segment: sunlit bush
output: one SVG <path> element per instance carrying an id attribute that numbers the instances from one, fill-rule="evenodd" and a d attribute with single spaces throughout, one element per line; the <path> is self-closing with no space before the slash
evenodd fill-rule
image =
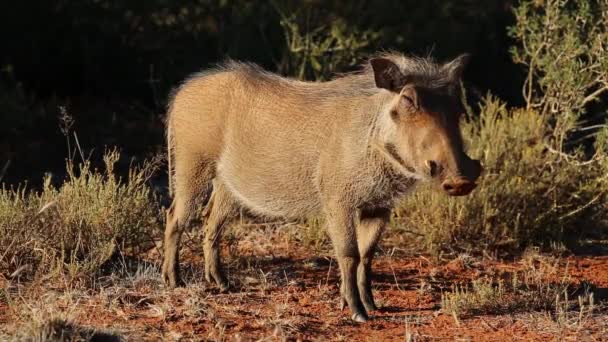
<path id="1" fill-rule="evenodd" d="M 0 271 L 9 278 L 44 279 L 57 276 L 64 276 L 69 279 L 78 279 L 95 274 L 105 262 L 118 252 L 137 252 L 148 249 L 159 224 L 159 207 L 146 183 L 152 164 L 131 168 L 127 182 L 114 176 L 113 167 L 120 155 L 116 150 L 105 153 L 105 172 L 92 169 L 88 160 L 77 166 L 70 161 L 67 166 L 68 176 L 60 187 L 53 186 L 50 177 L 46 177 L 42 191 L 28 191 L 24 185 L 15 189 L 4 186 L 0 191 Z"/>

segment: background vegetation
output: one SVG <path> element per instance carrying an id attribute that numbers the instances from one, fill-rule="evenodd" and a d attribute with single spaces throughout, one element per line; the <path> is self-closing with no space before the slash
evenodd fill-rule
<path id="1" fill-rule="evenodd" d="M 346 4 L 336 1 L 271 1 L 263 4 L 244 1 L 136 1 L 119 3 L 96 0 L 73 1 L 69 0 L 0 8 L 6 52 L 1 56 L 0 109 L 3 188 L 0 193 L 0 273 L 7 278 L 85 280 L 101 271 L 110 259 L 151 249 L 162 228 L 161 202 L 165 196 L 164 175 L 149 157 L 162 151 L 162 119 L 169 89 L 189 73 L 228 57 L 253 61 L 283 74 L 304 79 L 323 80 L 338 72 L 352 70 L 368 53 L 384 48 L 433 55 L 442 60 L 466 50 L 476 56 L 464 79 L 463 96 L 468 112 L 464 128 L 471 155 L 482 159 L 487 172 L 474 194 L 464 199 L 452 199 L 426 188 L 405 199 L 393 217 L 394 230 L 421 242 L 427 251 L 520 251 L 530 245 L 576 248 L 589 240 L 605 240 L 608 223 L 608 140 L 606 95 L 608 91 L 608 4 L 604 1 L 439 1 L 353 1 Z M 302 240 L 316 246 L 324 239 L 322 224 L 312 220 L 303 231 Z M 106 145 L 119 145 L 124 152 L 102 152 Z"/>
<path id="2" fill-rule="evenodd" d="M 224 339 L 223 312 L 243 317 L 241 303 L 231 308 L 221 296 L 212 296 L 196 267 L 185 267 L 189 288 L 173 292 L 163 290 L 159 269 L 164 210 L 168 202 L 164 166 L 163 119 L 169 91 L 189 74 L 228 58 L 251 61 L 287 76 L 316 81 L 327 80 L 337 73 L 353 70 L 371 52 L 391 49 L 445 60 L 467 51 L 474 56 L 463 82 L 463 101 L 467 112 L 462 126 L 470 155 L 482 160 L 486 171 L 477 189 L 467 198 L 450 198 L 423 185 L 394 210 L 389 235 L 434 256 L 449 256 L 444 269 L 487 271 L 468 284 L 453 283 L 451 292 L 437 286 L 438 268 L 432 267 L 427 278 L 420 276 L 419 296 L 441 293 L 441 308 L 460 325 L 460 319 L 481 314 L 547 311 L 559 334 L 585 332 L 588 324 L 605 336 L 605 315 L 595 307 L 593 284 L 575 285 L 563 275 L 560 258 L 539 256 L 538 251 L 546 249 L 605 255 L 608 238 L 608 2 L 604 0 L 430 0 L 342 1 L 148 0 L 144 1 L 64 0 L 0 3 L 0 121 L 0 320 L 13 317 L 14 325 L 0 326 L 0 331 L 39 341 L 74 336 L 86 340 L 103 333 L 62 320 L 92 310 L 130 321 L 132 312 L 150 310 L 163 322 L 210 322 L 209 338 Z M 278 277 L 250 265 L 252 261 L 237 255 L 238 242 L 271 249 L 282 240 L 255 231 L 258 224 L 243 220 L 227 231 L 228 270 L 245 276 L 233 281 L 244 291 L 269 292 L 269 288 L 293 286 L 284 268 Z M 306 222 L 261 224 L 271 231 L 280 225 L 289 246 L 296 241 L 315 250 L 329 251 L 322 220 L 312 218 Z M 307 329 L 299 316 L 288 313 L 287 303 L 266 324 L 282 337 Z M 480 255 L 518 256 L 520 269 L 501 276 L 474 259 Z M 324 287 L 319 281 L 316 297 L 325 302 L 332 264 L 330 260 Z M 183 253 L 197 255 L 200 238 L 186 239 Z M 387 254 L 397 290 L 403 294 L 391 262 L 396 246 Z M 319 270 L 316 261 L 308 261 L 301 267 Z M 410 334 L 406 318 L 406 340 L 414 340 Z M 570 300 L 583 289 L 576 304 Z M 49 320 L 62 311 L 61 319 Z"/>

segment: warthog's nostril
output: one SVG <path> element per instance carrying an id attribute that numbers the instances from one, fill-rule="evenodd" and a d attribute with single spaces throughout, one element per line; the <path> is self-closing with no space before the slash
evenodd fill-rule
<path id="1" fill-rule="evenodd" d="M 448 180 L 442 183 L 442 187 L 449 195 L 454 196 L 460 196 L 469 194 L 476 186 L 476 184 L 466 179 L 457 179 L 455 180 Z"/>

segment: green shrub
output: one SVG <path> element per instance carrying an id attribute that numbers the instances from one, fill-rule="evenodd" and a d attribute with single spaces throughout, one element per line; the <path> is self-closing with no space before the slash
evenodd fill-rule
<path id="1" fill-rule="evenodd" d="M 42 191 L 29 191 L 23 186 L 16 189 L 4 187 L 0 190 L 0 265 L 0 272 L 12 278 L 23 277 L 27 279 L 66 276 L 70 279 L 77 279 L 92 275 L 117 252 L 131 251 L 135 253 L 149 247 L 153 235 L 159 224 L 159 207 L 146 183 L 152 166 L 149 162 L 142 167 L 131 168 L 127 183 L 115 177 L 113 167 L 120 157 L 116 150 L 105 153 L 105 172 L 94 171 L 87 160 L 77 168 L 70 161 L 67 166 L 68 177 L 60 187 L 53 186 L 50 177 L 46 177 Z"/>
<path id="2" fill-rule="evenodd" d="M 521 1 L 515 9 L 516 23 L 510 30 L 510 34 L 517 42 L 511 50 L 514 61 L 528 67 L 528 75 L 522 90 L 528 109 L 533 109 L 549 119 L 552 127 L 551 133 L 555 140 L 551 142 L 558 151 L 569 151 L 573 145 L 570 139 L 573 133 L 583 131 L 593 132 L 592 127 L 582 127 L 587 121 L 606 122 L 606 105 L 590 110 L 590 104 L 601 100 L 608 90 L 608 52 L 605 45 L 608 40 L 608 2 L 604 1 L 581 0 L 577 1 L 567 0 Z"/>
<path id="3" fill-rule="evenodd" d="M 350 26 L 342 18 L 335 18 L 328 24 L 315 23 L 311 26 L 311 16 L 313 21 L 323 19 L 318 16 L 311 15 L 312 9 L 308 6 L 300 6 L 296 9 L 284 8 L 275 3 L 275 7 L 281 16 L 281 23 L 286 41 L 286 49 L 284 61 L 279 67 L 281 72 L 292 75 L 300 79 L 326 80 L 332 77 L 337 71 L 346 70 L 355 66 L 361 61 L 363 52 L 379 39 L 381 33 L 371 30 L 362 30 L 355 26 Z"/>
<path id="4" fill-rule="evenodd" d="M 587 283 L 577 281 L 571 278 L 567 271 L 560 267 L 560 259 L 538 254 L 538 249 L 529 249 L 524 252 L 521 260 L 522 268 L 515 271 L 509 271 L 474 279 L 468 284 L 454 284 L 451 291 L 442 293 L 441 300 L 442 311 L 453 316 L 457 323 L 460 319 L 477 315 L 500 314 L 514 314 L 519 312 L 542 311 L 550 311 L 554 313 L 553 318 L 558 322 L 567 320 L 572 318 L 572 309 L 578 309 L 578 321 L 574 321 L 579 323 L 594 311 L 594 294 L 590 291 Z"/>

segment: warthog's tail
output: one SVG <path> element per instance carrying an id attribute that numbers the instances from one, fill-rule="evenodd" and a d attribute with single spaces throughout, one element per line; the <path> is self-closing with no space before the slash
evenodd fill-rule
<path id="1" fill-rule="evenodd" d="M 174 189 L 174 171 L 172 163 L 174 147 L 172 139 L 172 129 L 173 131 L 171 116 L 167 120 L 166 131 L 167 149 L 168 179 L 168 184 L 169 196 L 173 199 Z"/>

